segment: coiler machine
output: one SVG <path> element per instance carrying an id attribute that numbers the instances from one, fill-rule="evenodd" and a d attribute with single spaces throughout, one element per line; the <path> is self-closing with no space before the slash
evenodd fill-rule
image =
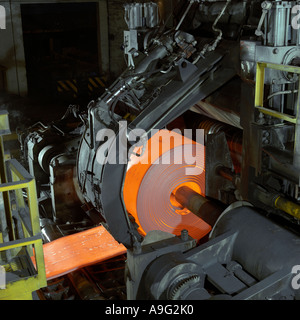
<path id="1" fill-rule="evenodd" d="M 125 275 L 127 299 L 168 299 L 173 300 L 196 299 L 202 300 L 213 299 L 244 300 L 251 299 L 300 299 L 299 279 L 300 251 L 299 223 L 300 219 L 300 119 L 299 96 L 300 51 L 299 1 L 214 1 L 189 0 L 179 2 L 173 16 L 174 27 L 168 27 L 168 21 L 160 21 L 159 4 L 152 2 L 125 4 L 125 18 L 128 28 L 124 33 L 124 55 L 129 66 L 99 98 L 90 102 L 85 111 L 71 105 L 63 118 L 48 126 L 40 124 L 28 129 L 21 137 L 25 159 L 32 174 L 36 179 L 40 196 L 47 194 L 51 202 L 52 216 L 43 219 L 42 230 L 49 242 L 58 233 L 57 224 L 83 225 L 89 220 L 104 225 L 113 237 L 127 248 Z M 146 161 L 152 150 L 157 150 L 150 163 Z M 50 180 L 50 186 L 46 194 L 45 187 Z"/>

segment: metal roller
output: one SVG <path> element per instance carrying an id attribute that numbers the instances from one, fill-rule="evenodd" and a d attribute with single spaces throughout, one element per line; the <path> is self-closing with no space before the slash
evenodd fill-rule
<path id="1" fill-rule="evenodd" d="M 261 280 L 284 268 L 289 268 L 290 272 L 292 267 L 299 264 L 300 258 L 299 235 L 275 223 L 260 213 L 254 208 L 247 206 L 225 211 L 220 217 L 210 235 L 212 239 L 228 232 L 235 232 L 237 235 L 233 249 L 233 259 L 237 261 L 252 275 L 257 279 Z"/>

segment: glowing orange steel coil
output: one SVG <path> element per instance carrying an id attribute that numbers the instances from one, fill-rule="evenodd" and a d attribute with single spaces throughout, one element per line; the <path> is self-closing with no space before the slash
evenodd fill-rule
<path id="1" fill-rule="evenodd" d="M 128 168 L 125 180 L 123 192 L 124 200 L 127 210 L 135 219 L 139 226 L 139 232 L 143 235 L 152 230 L 159 230 L 175 234 L 180 235 L 182 229 L 187 229 L 191 237 L 199 240 L 209 232 L 211 228 L 208 224 L 180 205 L 175 199 L 174 193 L 180 186 L 188 186 L 195 191 L 205 196 L 205 146 L 172 131 L 165 130 L 161 130 L 154 135 L 149 139 L 144 152 L 142 156 L 132 156 Z"/>

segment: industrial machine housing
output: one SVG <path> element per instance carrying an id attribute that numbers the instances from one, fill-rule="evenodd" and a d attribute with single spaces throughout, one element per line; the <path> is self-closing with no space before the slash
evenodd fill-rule
<path id="1" fill-rule="evenodd" d="M 45 241 L 50 241 L 60 236 L 57 224 L 85 224 L 89 219 L 96 225 L 102 223 L 115 239 L 127 248 L 126 273 L 127 299 L 300 299 L 300 290 L 292 285 L 293 267 L 300 264 L 299 228 L 300 210 L 299 180 L 300 168 L 300 114 L 299 110 L 300 32 L 297 23 L 300 2 L 296 1 L 204 1 L 191 0 L 183 2 L 174 29 L 168 29 L 160 22 L 157 4 L 152 2 L 127 4 L 124 9 L 128 30 L 124 30 L 124 52 L 128 67 L 98 99 L 90 102 L 85 112 L 80 112 L 76 106 L 69 107 L 64 117 L 51 125 L 38 124 L 28 129 L 20 138 L 30 173 L 36 178 L 38 193 L 42 198 L 46 185 L 50 180 L 50 197 L 53 216 L 43 220 L 41 226 Z M 205 130 L 205 194 L 200 194 L 185 185 L 177 189 L 174 196 L 181 205 L 206 222 L 212 230 L 203 239 L 194 239 L 183 229 L 180 235 L 154 230 L 144 235 L 139 232 L 139 227 L 132 214 L 127 210 L 123 195 L 125 179 L 132 147 L 145 148 L 152 130 L 171 128 L 176 119 L 183 119 L 186 128 Z M 105 156 L 105 161 L 98 161 L 99 149 Z M 137 135 L 138 129 L 142 130 L 142 135 Z M 126 126 L 119 126 L 126 119 Z M 130 135 L 136 139 L 129 140 Z"/>

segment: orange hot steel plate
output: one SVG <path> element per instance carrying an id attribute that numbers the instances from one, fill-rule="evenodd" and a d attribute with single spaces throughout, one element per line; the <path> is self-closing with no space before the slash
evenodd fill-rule
<path id="1" fill-rule="evenodd" d="M 73 271 L 99 262 L 104 261 L 122 254 L 126 253 L 126 249 L 123 245 L 118 243 L 103 226 L 99 226 L 84 231 L 60 238 L 51 242 L 44 244 L 43 246 L 46 274 L 47 281 L 66 274 Z"/>

